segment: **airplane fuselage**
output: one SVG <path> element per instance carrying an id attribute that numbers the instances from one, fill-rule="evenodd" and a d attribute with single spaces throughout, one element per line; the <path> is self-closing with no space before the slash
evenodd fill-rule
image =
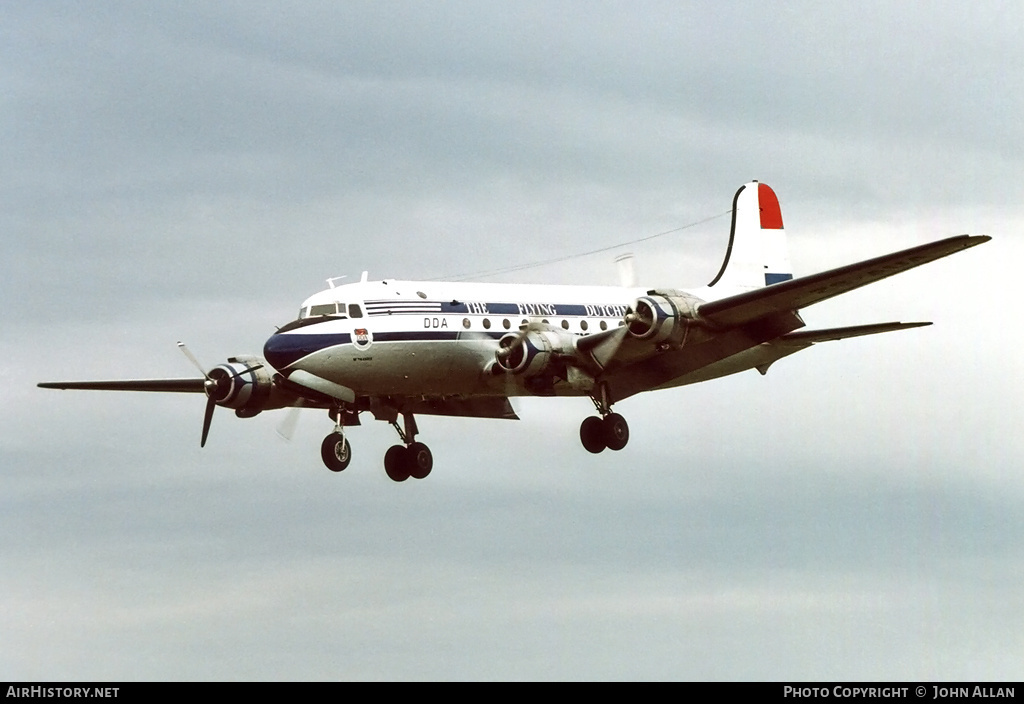
<path id="1" fill-rule="evenodd" d="M 620 326 L 629 307 L 646 290 L 620 287 L 428 282 L 385 280 L 354 283 L 321 291 L 303 302 L 298 319 L 267 340 L 263 354 L 274 367 L 286 374 L 297 368 L 354 390 L 356 394 L 421 395 L 586 395 L 587 389 L 564 382 L 528 383 L 528 377 L 491 373 L 499 340 L 532 323 L 551 326 L 579 338 Z"/>

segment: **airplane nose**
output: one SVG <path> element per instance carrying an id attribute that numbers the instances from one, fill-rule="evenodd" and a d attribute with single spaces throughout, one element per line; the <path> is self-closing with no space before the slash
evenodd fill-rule
<path id="1" fill-rule="evenodd" d="M 279 370 L 286 366 L 285 359 L 281 347 L 279 338 L 283 336 L 275 334 L 266 341 L 263 348 L 263 355 L 270 365 Z"/>
<path id="2" fill-rule="evenodd" d="M 265 359 L 276 369 L 283 372 L 296 368 L 301 360 L 313 354 L 326 349 L 351 342 L 350 334 L 344 333 L 321 333 L 317 334 L 287 331 L 274 334 L 266 342 L 263 350 Z"/>
<path id="3" fill-rule="evenodd" d="M 263 356 L 274 368 L 280 371 L 284 371 L 296 361 L 315 351 L 316 347 L 312 346 L 309 339 L 312 336 L 302 335 L 274 334 L 266 342 L 263 349 Z"/>

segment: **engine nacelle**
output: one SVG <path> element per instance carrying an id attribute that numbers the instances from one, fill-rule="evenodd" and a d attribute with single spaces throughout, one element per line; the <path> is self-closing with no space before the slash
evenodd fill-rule
<path id="1" fill-rule="evenodd" d="M 281 403 L 274 403 L 275 389 L 271 368 L 265 360 L 254 356 L 239 356 L 229 358 L 227 363 L 218 366 L 208 372 L 208 380 L 205 386 L 205 392 L 217 405 L 234 409 L 238 417 L 251 417 L 266 409 L 281 407 Z"/>
<path id="2" fill-rule="evenodd" d="M 684 342 L 689 324 L 697 316 L 697 308 L 703 301 L 696 297 L 681 291 L 673 290 L 650 290 L 647 295 L 637 299 L 627 314 L 625 320 L 629 334 L 637 339 L 648 340 L 654 343 L 666 343 L 677 346 Z"/>
<path id="3" fill-rule="evenodd" d="M 572 338 L 555 330 L 541 329 L 520 333 L 510 333 L 499 339 L 499 349 L 495 352 L 496 364 L 506 372 L 529 377 L 536 376 L 550 370 L 559 357 L 573 354 L 573 345 Z"/>

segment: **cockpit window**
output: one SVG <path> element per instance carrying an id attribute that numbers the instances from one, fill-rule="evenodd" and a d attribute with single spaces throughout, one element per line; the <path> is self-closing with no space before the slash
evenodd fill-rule
<path id="1" fill-rule="evenodd" d="M 312 305 L 308 310 L 304 309 L 300 313 L 300 318 L 324 316 L 337 316 L 346 317 L 346 305 L 343 303 L 338 303 L 333 303 Z"/>
<path id="2" fill-rule="evenodd" d="M 304 307 L 300 309 L 298 319 L 301 320 L 313 317 L 319 317 L 330 316 L 343 318 L 347 317 L 356 318 L 360 318 L 364 316 L 363 310 L 359 304 L 348 304 L 341 302 L 331 302 L 333 303 L 320 304 Z"/>
<path id="3" fill-rule="evenodd" d="M 333 315 L 338 312 L 338 303 L 323 303 L 317 306 L 311 306 L 309 310 L 309 314 L 314 317 L 318 315 Z"/>

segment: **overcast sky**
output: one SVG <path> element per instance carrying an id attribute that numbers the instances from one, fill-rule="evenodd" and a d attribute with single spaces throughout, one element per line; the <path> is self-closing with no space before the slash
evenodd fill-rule
<path id="1" fill-rule="evenodd" d="M 1024 459 L 1020 303 L 1024 298 L 1024 11 L 1018 2 L 942 3 L 379 2 L 61 2 L 0 4 L 0 280 L 5 334 L 0 337 L 0 679 L 1021 679 L 1024 654 Z M 817 346 L 757 373 L 631 398 L 615 407 L 631 422 L 630 446 L 591 457 L 577 439 L 587 399 L 519 401 L 520 422 L 420 418 L 436 467 L 428 480 L 392 484 L 380 461 L 395 432 L 369 419 L 350 433 L 355 460 L 341 476 L 322 468 L 317 446 L 333 425 L 323 412 L 305 411 L 291 444 L 274 435 L 280 411 L 241 421 L 221 408 L 205 450 L 198 447 L 205 398 L 183 395 L 53 392 L 34 388 L 42 380 L 192 375 L 174 341 L 184 339 L 207 367 L 261 347 L 329 277 L 449 278 L 624 243 L 726 213 L 738 186 L 753 178 L 772 184 L 780 199 L 797 276 L 963 232 L 992 235 L 993 242 L 804 311 L 809 328 L 898 320 L 934 320 L 932 327 Z M 513 282 L 615 283 L 614 255 L 633 250 L 640 282 L 654 286 L 704 285 L 717 273 L 728 237 L 728 217 L 629 247 L 488 279 Z"/>

